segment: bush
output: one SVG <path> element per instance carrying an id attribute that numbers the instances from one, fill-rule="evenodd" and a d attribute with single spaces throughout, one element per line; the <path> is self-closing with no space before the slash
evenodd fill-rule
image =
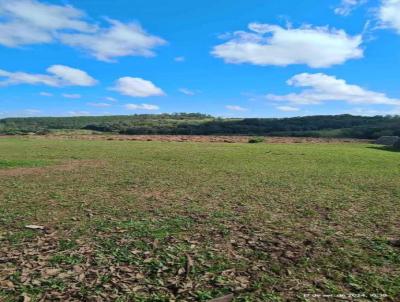
<path id="1" fill-rule="evenodd" d="M 50 134 L 50 130 L 46 129 L 42 129 L 37 131 L 34 133 L 37 135 L 45 135 Z"/>
<path id="2" fill-rule="evenodd" d="M 264 142 L 264 138 L 260 137 L 255 137 L 257 138 L 252 138 L 248 140 L 248 143 L 260 143 Z"/>
<path id="3" fill-rule="evenodd" d="M 398 140 L 396 140 L 398 141 L 394 143 L 393 148 L 393 149 L 398 150 L 400 151 L 400 139 Z"/>

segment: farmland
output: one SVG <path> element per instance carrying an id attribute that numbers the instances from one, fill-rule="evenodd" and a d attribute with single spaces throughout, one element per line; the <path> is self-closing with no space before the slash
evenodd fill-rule
<path id="1" fill-rule="evenodd" d="M 206 301 L 233 293 L 234 301 L 325 301 L 320 295 L 345 296 L 357 295 L 365 300 L 396 301 L 400 298 L 400 154 L 363 142 L 308 142 L 288 143 L 284 141 L 253 144 L 242 142 L 182 142 L 60 138 L 10 136 L 0 138 L 0 301 L 135 301 Z M 28 225 L 40 226 L 40 229 L 27 228 Z"/>

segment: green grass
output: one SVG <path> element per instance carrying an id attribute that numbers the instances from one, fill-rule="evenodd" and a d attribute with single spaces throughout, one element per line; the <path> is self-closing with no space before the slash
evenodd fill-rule
<path id="1" fill-rule="evenodd" d="M 46 294 L 49 300 L 73 298 L 88 301 L 94 297 L 116 301 L 203 301 L 234 292 L 235 301 L 313 301 L 312 295 L 364 295 L 366 300 L 397 301 L 400 297 L 400 249 L 390 244 L 389 239 L 399 239 L 400 215 L 400 153 L 391 152 L 365 144 L 244 144 L 61 140 L 17 138 L 1 138 L 0 143 L 0 163 L 20 163 L 6 168 L 19 167 L 21 163 L 78 162 L 75 168 L 67 171 L 56 169 L 57 165 L 41 165 L 44 173 L 0 175 L 0 260 L 0 301 L 18 301 L 24 293 L 37 302 Z M 46 232 L 25 230 L 27 223 L 46 226 Z M 13 288 L 7 287 L 5 281 L 12 282 Z"/>
<path id="2" fill-rule="evenodd" d="M 48 163 L 46 161 L 40 160 L 6 160 L 0 159 L 0 169 L 8 168 L 27 167 L 37 167 L 44 166 Z"/>

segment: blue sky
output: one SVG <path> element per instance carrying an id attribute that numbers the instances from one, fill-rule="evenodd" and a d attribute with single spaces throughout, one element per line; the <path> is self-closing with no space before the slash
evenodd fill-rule
<path id="1" fill-rule="evenodd" d="M 348 113 L 360 115 L 400 114 L 400 0 L 301 0 L 245 0 L 162 1 L 156 0 L 104 0 L 78 1 L 0 0 L 0 118 L 11 116 L 54 116 L 189 112 L 198 112 L 227 117 L 278 117 L 323 114 L 337 114 Z"/>

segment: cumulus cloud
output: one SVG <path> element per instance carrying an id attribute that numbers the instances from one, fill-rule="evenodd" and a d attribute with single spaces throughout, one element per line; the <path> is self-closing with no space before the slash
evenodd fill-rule
<path id="1" fill-rule="evenodd" d="M 158 37 L 149 34 L 144 31 L 141 26 L 135 23 L 131 23 L 125 24 L 115 20 L 107 19 L 111 26 L 107 28 L 100 28 L 96 33 L 62 34 L 60 38 L 62 42 L 70 46 L 81 48 L 99 60 L 111 62 L 115 57 L 130 56 L 140 56 L 149 57 L 154 56 L 153 48 L 157 46 L 165 44 L 164 40 Z"/>
<path id="2" fill-rule="evenodd" d="M 73 99 L 77 99 L 81 98 L 81 95 L 79 94 L 63 94 L 61 95 L 65 98 Z"/>
<path id="3" fill-rule="evenodd" d="M 400 35 L 400 0 L 383 0 L 381 5 L 378 11 L 378 16 L 381 22 L 383 27 L 385 27 L 395 29 Z"/>
<path id="4" fill-rule="evenodd" d="M 152 111 L 161 109 L 158 107 L 160 106 L 150 104 L 146 104 L 142 103 L 144 104 L 127 104 L 123 107 L 128 110 L 145 110 Z"/>
<path id="5" fill-rule="evenodd" d="M 244 112 L 242 111 L 247 111 L 247 109 L 237 105 L 228 105 L 224 107 L 227 109 L 233 111 L 239 111 Z"/>
<path id="6" fill-rule="evenodd" d="M 71 6 L 64 6 L 48 4 L 33 0 L 0 0 L 0 16 L 2 20 L 0 24 L 0 44 L 10 47 L 15 47 L 23 45 L 41 43 L 49 43 L 55 40 L 56 36 L 59 31 L 70 30 L 82 32 L 90 32 L 95 30 L 95 27 L 89 24 L 83 20 L 85 13 Z"/>
<path id="7" fill-rule="evenodd" d="M 288 106 L 279 106 L 275 107 L 280 111 L 287 112 L 295 112 L 300 111 L 300 109 L 296 107 Z"/>
<path id="8" fill-rule="evenodd" d="M 342 101 L 353 104 L 375 104 L 400 105 L 400 99 L 390 98 L 383 93 L 371 91 L 356 85 L 348 84 L 345 80 L 321 73 L 311 74 L 307 73 L 303 73 L 294 76 L 286 82 L 289 86 L 305 88 L 300 93 L 292 93 L 284 95 L 278 95 L 270 94 L 266 96 L 268 100 L 277 101 L 286 101 L 295 104 L 303 105 L 312 104 L 318 104 L 329 101 Z"/>
<path id="9" fill-rule="evenodd" d="M 115 58 L 123 56 L 150 56 L 154 55 L 153 48 L 166 42 L 163 39 L 149 34 L 138 24 L 134 23 L 123 23 L 116 20 L 106 19 L 109 25 L 104 27 L 88 22 L 84 12 L 69 5 L 56 5 L 42 2 L 35 0 L 0 0 L 0 44 L 9 47 L 17 47 L 27 45 L 45 43 L 60 42 L 70 46 L 82 49 L 98 59 L 105 61 L 111 61 Z"/>
<path id="10" fill-rule="evenodd" d="M 211 53 L 216 57 L 221 58 L 227 63 L 231 63 L 235 64 L 246 63 L 263 66 L 268 65 L 285 66 L 293 64 L 305 64 L 313 68 L 328 67 L 346 62 L 347 60 L 356 59 L 363 57 L 362 40 L 362 35 L 349 36 L 344 30 L 339 30 L 326 27 L 315 27 L 308 25 L 297 28 L 285 28 L 275 25 L 256 23 L 250 23 L 248 27 L 250 31 L 238 31 L 231 34 L 228 41 L 214 47 Z"/>
<path id="11" fill-rule="evenodd" d="M 69 85 L 86 86 L 92 86 L 96 84 L 97 82 L 95 79 L 90 76 L 84 71 L 66 66 L 62 65 L 53 65 L 47 69 L 48 72 L 55 75 L 56 77 L 61 79 L 65 82 L 71 84 Z"/>
<path id="12" fill-rule="evenodd" d="M 162 89 L 154 85 L 151 81 L 145 80 L 141 78 L 131 77 L 123 77 L 118 79 L 115 86 L 110 89 L 120 93 L 120 94 L 132 97 L 141 97 L 160 96 L 165 95 Z"/>
<path id="13" fill-rule="evenodd" d="M 44 85 L 56 87 L 69 86 L 94 86 L 97 82 L 94 78 L 89 75 L 84 71 L 66 66 L 62 65 L 53 65 L 46 69 L 49 74 L 35 74 L 23 72 L 11 72 L 0 69 L 0 78 L 6 78 L 0 82 L 0 86 L 5 86 L 21 84 L 40 85 Z"/>
<path id="14" fill-rule="evenodd" d="M 23 72 L 10 72 L 0 69 L 0 78 L 4 78 L 6 79 L 0 82 L 0 86 L 4 86 L 20 84 L 30 84 L 34 85 L 41 84 L 52 86 L 58 86 L 59 82 L 57 78 L 53 76 L 41 74 L 31 74 Z"/>
<path id="15" fill-rule="evenodd" d="M 335 8 L 334 12 L 338 15 L 347 16 L 357 7 L 365 3 L 366 3 L 367 0 L 341 0 L 341 1 L 340 5 L 336 8 Z"/>

